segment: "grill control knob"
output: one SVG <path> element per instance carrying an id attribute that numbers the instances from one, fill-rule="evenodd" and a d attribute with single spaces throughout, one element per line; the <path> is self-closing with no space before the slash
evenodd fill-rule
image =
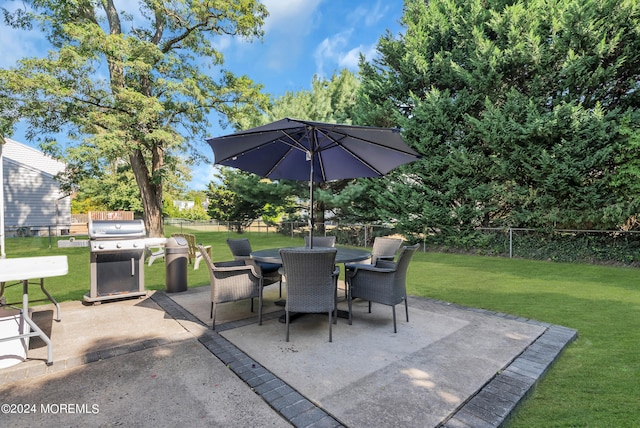
<path id="1" fill-rule="evenodd" d="M 119 241 L 116 245 L 116 248 L 120 249 L 121 247 L 122 249 L 122 245 Z"/>
<path id="2" fill-rule="evenodd" d="M 99 244 L 98 247 L 100 249 L 104 249 L 104 247 L 105 249 L 104 244 Z"/>

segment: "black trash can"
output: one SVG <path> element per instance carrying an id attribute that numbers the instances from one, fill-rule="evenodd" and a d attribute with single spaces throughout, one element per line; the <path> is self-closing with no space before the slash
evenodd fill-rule
<path id="1" fill-rule="evenodd" d="M 186 239 L 182 237 L 172 237 L 167 240 L 165 247 L 166 281 L 166 291 L 170 293 L 177 292 L 182 292 L 187 290 L 187 277 L 188 255 L 189 248 Z"/>

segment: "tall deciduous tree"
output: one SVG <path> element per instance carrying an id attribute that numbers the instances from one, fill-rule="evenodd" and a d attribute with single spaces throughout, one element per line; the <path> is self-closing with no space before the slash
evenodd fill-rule
<path id="1" fill-rule="evenodd" d="M 425 225 L 455 229 L 497 225 L 525 226 L 610 227 L 624 223 L 630 211 L 622 208 L 637 198 L 624 193 L 625 186 L 612 186 L 615 176 L 633 173 L 633 168 L 620 169 L 622 159 L 639 158 L 628 149 L 631 135 L 638 132 L 640 96 L 640 4 L 634 1 L 534 0 L 529 1 L 473 0 L 406 0 L 402 36 L 387 34 L 379 40 L 380 57 L 374 62 L 361 64 L 362 89 L 359 100 L 359 121 L 373 125 L 402 127 L 407 141 L 424 155 L 423 160 L 401 168 L 376 193 L 380 217 L 398 219 L 406 232 L 422 233 Z M 626 132 L 620 132 L 620 121 L 627 123 Z"/>
<path id="2" fill-rule="evenodd" d="M 83 155 L 93 151 L 96 161 L 124 161 L 129 164 L 140 192 L 146 227 L 151 236 L 163 235 L 162 214 L 163 178 L 172 173 L 173 158 L 185 152 L 198 153 L 192 142 L 205 139 L 211 113 L 216 112 L 226 121 L 237 124 L 245 114 L 252 114 L 268 100 L 260 92 L 260 87 L 244 76 L 237 76 L 221 68 L 224 58 L 214 42 L 221 37 L 234 36 L 250 39 L 262 36 L 261 26 L 268 13 L 262 3 L 252 0 L 186 1 L 142 0 L 137 1 L 138 10 L 123 2 L 120 7 L 127 7 L 132 13 L 118 10 L 115 0 L 24 0 L 26 9 L 5 10 L 5 20 L 12 25 L 30 29 L 33 24 L 41 26 L 53 48 L 46 58 L 26 58 L 11 70 L 0 70 L 0 104 L 3 128 L 0 133 L 10 134 L 12 125 L 19 120 L 28 120 L 30 137 L 53 135 L 64 131 L 81 146 L 83 150 L 70 153 L 70 180 L 82 172 Z M 210 66 L 218 69 L 205 72 Z"/>

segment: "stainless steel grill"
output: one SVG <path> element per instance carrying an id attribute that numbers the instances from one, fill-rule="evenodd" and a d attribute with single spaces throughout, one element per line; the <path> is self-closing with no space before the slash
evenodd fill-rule
<path id="1" fill-rule="evenodd" d="M 120 221 L 93 221 L 89 220 L 90 253 L 90 269 L 91 277 L 90 292 L 84 295 L 84 300 L 88 302 L 98 302 L 128 297 L 145 296 L 146 292 L 144 288 L 144 274 L 145 228 L 142 220 Z"/>

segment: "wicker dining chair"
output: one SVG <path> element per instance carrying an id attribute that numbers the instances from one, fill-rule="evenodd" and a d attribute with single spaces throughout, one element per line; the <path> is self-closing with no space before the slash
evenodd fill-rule
<path id="1" fill-rule="evenodd" d="M 287 291 L 287 297 L 285 309 L 286 325 L 286 341 L 289 342 L 290 318 L 290 312 L 303 313 L 328 313 L 329 319 L 329 342 L 332 342 L 332 322 L 336 315 L 336 301 L 337 279 L 340 271 L 335 265 L 337 249 L 321 248 L 323 249 L 281 249 L 280 253 L 283 264 L 283 270 L 286 277 Z"/>
<path id="2" fill-rule="evenodd" d="M 372 249 L 371 264 L 374 265 L 376 264 L 378 260 L 382 260 L 393 261 L 396 255 L 402 244 L 402 239 L 397 238 L 381 237 L 375 237 Z"/>
<path id="3" fill-rule="evenodd" d="M 404 302 L 407 322 L 409 321 L 408 307 L 406 291 L 406 276 L 410 261 L 420 244 L 416 244 L 412 246 L 406 246 L 402 248 L 396 262 L 379 260 L 376 265 L 365 264 L 355 265 L 353 269 L 345 273 L 348 286 L 349 325 L 352 323 L 352 299 L 361 298 L 369 301 L 369 313 L 371 313 L 371 302 L 384 304 L 392 307 L 393 317 L 394 333 L 397 333 L 395 305 Z"/>
<path id="4" fill-rule="evenodd" d="M 397 252 L 402 244 L 402 240 L 398 238 L 376 237 L 374 241 L 370 261 L 370 265 L 375 265 L 380 260 L 393 261 Z M 348 263 L 350 264 L 345 264 L 345 272 L 352 272 L 359 264 Z M 345 299 L 348 294 L 348 287 L 345 287 Z"/>
<path id="5" fill-rule="evenodd" d="M 247 299 L 251 299 L 251 312 L 255 311 L 253 299 L 258 297 L 258 323 L 262 326 L 263 286 L 263 281 L 255 265 L 249 261 L 249 265 L 244 261 L 233 261 L 213 263 L 206 248 L 202 245 L 198 245 L 198 250 L 202 256 L 209 270 L 211 291 L 211 307 L 212 329 L 215 330 L 215 325 L 217 304 L 222 303 Z"/>
<path id="6" fill-rule="evenodd" d="M 313 243 L 314 247 L 335 247 L 336 240 L 336 236 L 313 236 Z M 308 248 L 310 247 L 310 237 L 307 235 L 305 235 L 305 247 Z"/>
<path id="7" fill-rule="evenodd" d="M 282 276 L 279 270 L 281 268 L 281 264 L 260 262 L 256 262 L 261 271 L 261 274 L 263 278 L 263 285 L 265 286 L 273 284 L 277 282 L 279 283 L 279 297 L 282 297 Z M 249 240 L 245 238 L 239 239 L 227 239 L 226 242 L 235 260 L 247 260 L 251 259 L 252 248 Z"/>

